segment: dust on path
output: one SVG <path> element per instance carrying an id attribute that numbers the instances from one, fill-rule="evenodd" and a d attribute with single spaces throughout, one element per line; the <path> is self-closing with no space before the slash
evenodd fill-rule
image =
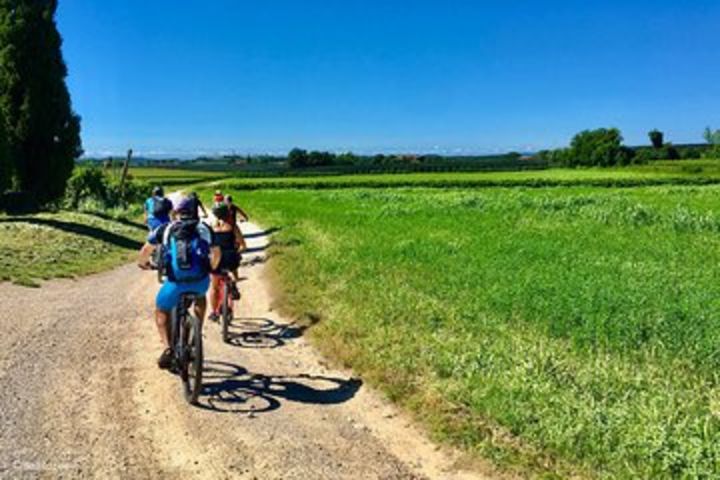
<path id="1" fill-rule="evenodd" d="M 154 274 L 141 271 L 132 265 L 78 280 L 53 281 L 36 290 L 0 283 L 0 455 L 0 478 L 155 478 L 326 479 L 405 479 L 428 478 L 455 479 L 488 478 L 480 474 L 457 470 L 458 453 L 434 446 L 403 415 L 347 372 L 330 369 L 302 336 L 304 330 L 273 310 L 264 272 L 268 237 L 254 224 L 244 224 L 251 253 L 246 255 L 240 287 L 243 295 L 233 323 L 231 345 L 221 342 L 219 324 L 205 322 L 206 381 L 200 408 L 189 407 L 183 399 L 177 378 L 156 368 L 156 359 L 161 349 L 152 319 L 153 299 L 158 287 Z"/>

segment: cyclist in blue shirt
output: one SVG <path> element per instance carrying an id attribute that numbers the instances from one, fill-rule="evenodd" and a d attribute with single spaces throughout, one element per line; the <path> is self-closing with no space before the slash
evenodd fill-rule
<path id="1" fill-rule="evenodd" d="M 214 245 L 212 232 L 208 226 L 198 220 L 196 203 L 187 197 L 180 199 L 176 207 L 177 220 L 161 225 L 150 233 L 146 244 L 142 247 L 138 264 L 143 269 L 150 268 L 150 256 L 157 246 L 162 246 L 163 264 L 166 269 L 167 280 L 157 293 L 155 319 L 164 350 L 158 361 L 159 368 L 170 369 L 172 361 L 172 354 L 169 331 L 169 318 L 171 310 L 176 306 L 184 293 L 194 293 L 201 296 L 195 304 L 195 313 L 200 321 L 204 320 L 206 308 L 205 296 L 210 284 L 210 271 L 218 267 L 221 259 L 221 249 Z"/>
<path id="2" fill-rule="evenodd" d="M 165 224 L 169 223 L 171 219 L 170 216 L 173 209 L 172 202 L 164 196 L 163 187 L 157 186 L 153 188 L 151 197 L 146 200 L 144 206 L 145 218 L 145 222 L 151 232 L 152 231 Z"/>

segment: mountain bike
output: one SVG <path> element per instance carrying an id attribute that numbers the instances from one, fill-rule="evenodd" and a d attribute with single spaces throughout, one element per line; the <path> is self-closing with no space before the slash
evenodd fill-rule
<path id="1" fill-rule="evenodd" d="M 222 341 L 229 344 L 230 338 L 229 328 L 234 316 L 233 314 L 234 308 L 234 302 L 239 299 L 233 293 L 233 281 L 228 271 L 223 270 L 220 274 L 218 281 L 219 283 L 220 309 L 222 328 Z"/>
<path id="2" fill-rule="evenodd" d="M 191 405 L 196 405 L 202 388 L 203 362 L 202 324 L 192 310 L 195 303 L 204 296 L 193 293 L 186 293 L 181 296 L 177 306 L 173 310 L 171 316 L 170 338 L 173 354 L 173 369 L 180 377 L 185 398 Z"/>
<path id="3" fill-rule="evenodd" d="M 165 247 L 161 244 L 157 245 L 150 257 L 150 269 L 157 271 L 157 277 L 158 283 L 162 284 L 166 279 L 166 271 L 167 271 L 165 263 Z"/>

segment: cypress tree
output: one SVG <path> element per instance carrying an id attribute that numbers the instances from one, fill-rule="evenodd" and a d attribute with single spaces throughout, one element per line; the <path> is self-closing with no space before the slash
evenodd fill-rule
<path id="1" fill-rule="evenodd" d="M 75 159 L 81 155 L 80 119 L 72 110 L 70 97 L 65 81 L 67 70 L 61 51 L 62 40 L 54 19 L 57 7 L 57 0 L 0 0 L 0 115 L 4 116 L 14 188 L 34 196 L 36 201 L 42 204 L 58 199 L 64 194 L 66 184 L 74 166 Z"/>
<path id="2" fill-rule="evenodd" d="M 0 197 L 11 185 L 11 172 L 10 159 L 8 153 L 4 121 L 2 115 L 0 115 Z"/>

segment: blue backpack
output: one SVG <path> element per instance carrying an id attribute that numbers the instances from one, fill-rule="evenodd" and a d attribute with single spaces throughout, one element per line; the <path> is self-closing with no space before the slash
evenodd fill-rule
<path id="1" fill-rule="evenodd" d="M 209 244 L 200 235 L 197 229 L 198 222 L 175 222 L 167 227 L 164 233 L 163 243 L 165 256 L 164 261 L 168 280 L 178 283 L 191 283 L 204 279 L 210 273 Z"/>

